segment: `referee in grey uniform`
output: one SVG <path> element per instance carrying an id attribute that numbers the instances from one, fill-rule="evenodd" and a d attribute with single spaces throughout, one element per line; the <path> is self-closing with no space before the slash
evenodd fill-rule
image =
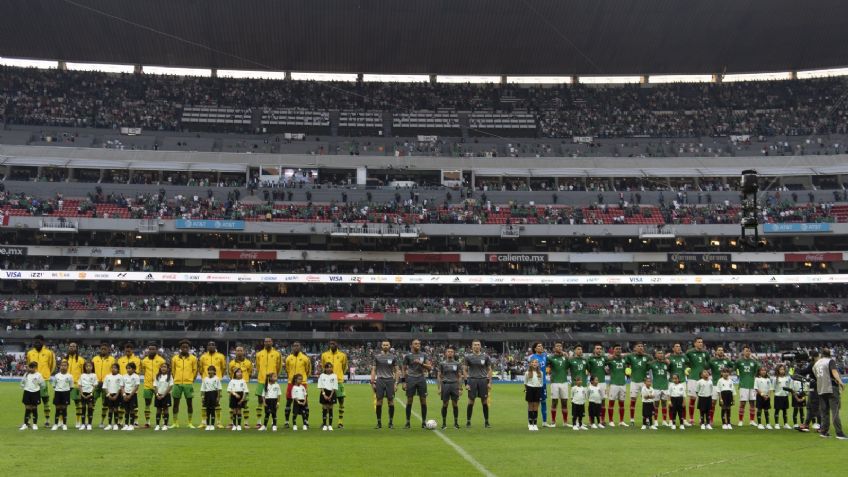
<path id="1" fill-rule="evenodd" d="M 393 428 L 394 406 L 394 397 L 398 375 L 398 361 L 395 355 L 390 353 L 390 342 L 386 340 L 381 342 L 381 350 L 374 357 L 374 361 L 371 371 L 371 383 L 376 399 L 376 410 L 377 422 L 376 429 L 382 428 L 382 408 L 384 399 L 388 400 L 389 428 Z"/>
<path id="2" fill-rule="evenodd" d="M 475 400 L 479 397 L 482 404 L 485 427 L 490 428 L 489 415 L 488 396 L 491 389 L 492 381 L 492 362 L 490 357 L 486 354 L 482 352 L 482 343 L 478 340 L 472 341 L 472 353 L 464 355 L 463 367 L 463 371 L 466 378 L 466 387 L 468 391 L 468 399 L 466 428 L 471 427 L 471 420 Z"/>
<path id="3" fill-rule="evenodd" d="M 426 378 L 432 368 L 427 355 L 422 352 L 420 340 L 416 339 L 411 342 L 411 352 L 404 356 L 402 370 L 404 381 L 403 388 L 406 392 L 407 399 L 405 411 L 406 417 L 405 429 L 409 429 L 411 426 L 410 421 L 414 397 L 418 394 L 421 410 L 422 428 L 426 428 L 427 412 L 427 387 Z"/>
<path id="4" fill-rule="evenodd" d="M 446 349 L 444 360 L 437 367 L 437 381 L 442 402 L 441 414 L 442 418 L 442 430 L 446 429 L 448 403 L 450 402 L 453 408 L 454 428 L 459 429 L 458 418 L 459 411 L 458 402 L 461 391 L 460 382 L 462 378 L 462 370 L 459 362 L 455 361 L 455 350 L 450 347 Z"/>

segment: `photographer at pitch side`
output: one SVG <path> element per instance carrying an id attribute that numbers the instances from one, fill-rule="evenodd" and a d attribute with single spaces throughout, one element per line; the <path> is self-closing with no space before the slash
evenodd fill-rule
<path id="1" fill-rule="evenodd" d="M 821 423 L 820 436 L 824 438 L 830 437 L 829 431 L 831 418 L 831 413 L 833 426 L 837 439 L 843 440 L 848 439 L 843 432 L 839 413 L 841 392 L 844 387 L 841 377 L 832 358 L 830 349 L 823 347 L 820 358 L 813 367 L 813 371 L 816 377 L 817 389 L 820 405 Z"/>

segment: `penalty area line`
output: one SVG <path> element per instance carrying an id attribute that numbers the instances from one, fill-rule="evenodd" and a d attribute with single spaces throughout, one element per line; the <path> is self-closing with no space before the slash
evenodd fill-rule
<path id="1" fill-rule="evenodd" d="M 440 439 L 452 448 L 465 460 L 475 468 L 478 472 L 486 477 L 498 477 L 494 473 L 490 471 L 482 464 L 472 456 L 463 448 L 456 443 L 439 429 L 435 429 L 434 432 Z M 420 414 L 412 409 L 411 413 L 417 420 L 424 422 Z M 401 402 L 400 405 L 405 408 L 405 404 Z"/>

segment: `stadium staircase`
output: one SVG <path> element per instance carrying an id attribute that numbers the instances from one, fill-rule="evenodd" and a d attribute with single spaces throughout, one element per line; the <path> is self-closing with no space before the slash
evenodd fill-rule
<path id="1" fill-rule="evenodd" d="M 458 115 L 458 120 L 461 132 L 461 135 L 464 140 L 469 140 L 469 133 L 468 131 L 470 123 L 469 118 L 469 112 L 458 112 L 457 117 Z"/>
<path id="2" fill-rule="evenodd" d="M 383 137 L 392 137 L 392 133 L 393 115 L 390 111 L 383 111 Z"/>
<path id="3" fill-rule="evenodd" d="M 251 127 L 253 132 L 261 131 L 262 126 L 263 112 L 263 108 L 254 108 L 251 113 Z"/>
<path id="4" fill-rule="evenodd" d="M 329 112 L 330 130 L 330 135 L 333 137 L 337 137 L 339 128 L 340 120 L 340 112 L 337 110 L 332 110 Z"/>

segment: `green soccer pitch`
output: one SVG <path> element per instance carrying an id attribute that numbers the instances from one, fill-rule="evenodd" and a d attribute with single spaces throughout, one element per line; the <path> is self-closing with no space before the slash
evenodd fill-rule
<path id="1" fill-rule="evenodd" d="M 802 433 L 792 430 L 758 430 L 749 426 L 736 428 L 736 410 L 732 415 L 735 429 L 704 431 L 693 427 L 681 432 L 662 427 L 655 431 L 620 427 L 578 432 L 564 427 L 528 432 L 522 386 L 505 384 L 494 386 L 491 407 L 491 429 L 484 429 L 478 400 L 471 430 L 464 427 L 465 395 L 460 402 L 460 430 L 449 427 L 445 432 L 421 430 L 419 418 L 412 416 L 413 429 L 404 430 L 404 409 L 398 400 L 394 430 L 386 429 L 387 419 L 384 414 L 384 428 L 376 431 L 371 390 L 367 385 L 346 385 L 345 430 L 321 432 L 321 411 L 314 393 L 310 398 L 310 428 L 308 432 L 285 430 L 262 433 L 252 429 L 237 433 L 225 429 L 212 432 L 186 429 L 184 403 L 180 420 L 183 427 L 162 432 L 145 429 L 109 432 L 96 428 L 86 431 L 17 430 L 23 419 L 20 387 L 13 383 L 1 383 L 0 388 L 0 453 L 0 475 L 130 475 L 251 474 L 280 475 L 296 468 L 307 474 L 402 476 L 438 475 L 467 476 L 559 476 L 578 470 L 581 475 L 808 475 L 843 475 L 848 464 L 848 441 L 820 438 L 814 433 Z M 441 421 L 435 386 L 430 386 L 429 417 Z M 200 398 L 196 388 L 194 425 L 200 424 Z M 251 421 L 255 423 L 255 398 L 251 399 Z M 95 425 L 100 422 L 99 408 L 95 413 Z M 69 415 L 71 424 L 75 423 L 71 405 Z M 282 425 L 283 411 L 282 404 L 278 414 Z M 143 403 L 138 416 L 143 423 Z M 848 421 L 843 403 L 843 421 Z M 39 407 L 39 425 L 44 421 Z M 413 408 L 418 413 L 417 398 Z"/>

